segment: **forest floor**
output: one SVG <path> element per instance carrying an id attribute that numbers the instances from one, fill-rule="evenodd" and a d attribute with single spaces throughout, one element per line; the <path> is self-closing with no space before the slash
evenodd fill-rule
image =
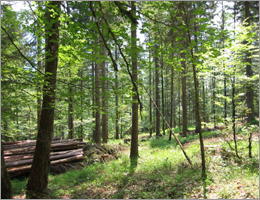
<path id="1" fill-rule="evenodd" d="M 186 138 L 181 138 L 186 150 L 192 161 L 193 166 L 189 166 L 182 153 L 175 141 L 168 141 L 168 137 L 164 136 L 159 138 L 148 138 L 142 134 L 143 141 L 139 143 L 139 154 L 138 165 L 134 173 L 129 174 L 129 144 L 123 144 L 122 140 L 114 140 L 110 142 L 113 145 L 119 145 L 124 147 L 119 158 L 105 163 L 97 163 L 87 166 L 80 170 L 72 170 L 63 174 L 55 175 L 50 175 L 49 180 L 50 198 L 68 199 L 71 198 L 77 199 L 126 198 L 154 198 L 158 199 L 165 198 L 208 198 L 212 199 L 221 198 L 227 199 L 231 198 L 235 199 L 254 198 L 258 197 L 259 180 L 258 173 L 258 147 L 257 137 L 254 135 L 253 148 L 253 158 L 248 160 L 248 144 L 246 138 L 238 140 L 239 153 L 242 159 L 237 159 L 226 143 L 221 138 L 218 132 L 204 132 L 207 168 L 207 179 L 205 183 L 201 182 L 200 158 L 199 141 L 197 136 L 190 136 Z M 14 179 L 12 182 L 14 198 L 24 198 L 26 179 Z"/>

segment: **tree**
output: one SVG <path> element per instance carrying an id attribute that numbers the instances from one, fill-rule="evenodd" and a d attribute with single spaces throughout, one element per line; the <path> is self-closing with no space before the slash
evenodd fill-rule
<path id="1" fill-rule="evenodd" d="M 58 61 L 59 37 L 59 26 L 60 6 L 60 2 L 56 1 L 51 2 L 46 2 L 45 15 L 45 47 L 46 51 L 45 58 L 45 76 L 43 90 L 43 96 L 40 121 L 40 126 L 38 132 L 36 146 L 30 175 L 28 180 L 27 189 L 27 193 L 28 197 L 33 198 L 40 198 L 43 193 L 47 190 L 48 180 L 50 147 L 53 134 L 54 113 L 55 107 L 55 95 L 56 81 Z"/>
<path id="2" fill-rule="evenodd" d="M 102 77 L 102 117 L 101 121 L 102 125 L 102 139 L 103 143 L 107 143 L 108 141 L 108 106 L 107 108 L 108 100 L 108 88 L 107 73 L 106 64 L 104 60 L 101 65 L 102 65 L 101 73 Z M 104 49 L 102 53 L 104 57 L 105 56 Z"/>
<path id="3" fill-rule="evenodd" d="M 159 46 L 155 45 L 154 50 L 154 56 L 155 74 L 155 104 L 156 116 L 155 121 L 156 135 L 157 137 L 160 136 L 160 90 L 159 88 L 160 68 L 158 61 L 158 47 Z"/>
<path id="4" fill-rule="evenodd" d="M 133 168 L 137 165 L 138 155 L 138 93 L 137 89 L 133 84 L 132 93 L 133 91 L 132 102 L 132 119 L 131 140 L 131 146 L 130 151 L 131 167 Z M 138 76 L 137 55 L 137 39 L 136 35 L 137 29 L 137 22 L 131 21 L 131 51 L 132 71 L 132 80 L 136 85 L 137 87 Z M 134 1 L 132 1 L 131 4 L 131 12 L 132 16 L 136 19 L 136 5 Z"/>
<path id="5" fill-rule="evenodd" d="M 1 198 L 4 199 L 11 199 L 12 197 L 12 191 L 11 184 L 8 172 L 7 171 L 5 166 L 5 162 L 3 153 L 3 149 L 1 152 Z"/>

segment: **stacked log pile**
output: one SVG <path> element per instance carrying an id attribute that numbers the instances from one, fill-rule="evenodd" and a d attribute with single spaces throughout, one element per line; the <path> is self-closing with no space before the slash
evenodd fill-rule
<path id="1" fill-rule="evenodd" d="M 20 141 L 4 143 L 2 145 L 4 152 L 4 157 L 6 165 L 7 170 L 11 177 L 16 177 L 22 175 L 29 174 L 33 159 L 33 155 L 35 148 L 36 144 L 36 140 L 27 140 L 25 141 Z M 50 159 L 51 170 L 58 166 L 63 165 L 70 163 L 75 163 L 84 160 L 84 155 L 83 148 L 87 144 L 78 140 L 53 140 L 51 144 L 51 148 Z"/>

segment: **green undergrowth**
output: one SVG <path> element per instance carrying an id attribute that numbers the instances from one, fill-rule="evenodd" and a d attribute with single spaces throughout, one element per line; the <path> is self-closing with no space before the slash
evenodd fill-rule
<path id="1" fill-rule="evenodd" d="M 113 160 L 105 163 L 97 163 L 87 166 L 80 170 L 72 170 L 60 175 L 50 175 L 49 180 L 50 198 L 80 198 L 84 199 L 91 198 L 117 198 L 115 199 L 125 198 L 203 198 L 206 191 L 206 198 L 257 198 L 258 190 L 258 159 L 258 144 L 255 140 L 253 143 L 253 159 L 247 159 L 247 141 L 239 141 L 239 151 L 242 159 L 237 160 L 232 153 L 224 159 L 219 151 L 211 151 L 206 149 L 207 173 L 206 187 L 203 187 L 203 183 L 201 179 L 200 160 L 200 152 L 197 135 L 192 135 L 185 138 L 180 137 L 181 143 L 196 141 L 184 147 L 193 164 L 189 165 L 180 149 L 173 140 L 169 143 L 167 137 L 151 138 L 139 143 L 139 154 L 138 165 L 134 172 L 130 174 L 129 160 L 128 156 L 129 152 L 122 154 L 117 160 Z M 14 195 L 23 194 L 25 190 L 26 180 L 12 180 Z M 206 145 L 215 145 L 221 149 L 225 149 L 228 153 L 228 146 L 222 142 L 218 141 L 205 140 Z M 217 132 L 204 132 L 204 138 L 212 138 L 216 137 Z"/>
<path id="2" fill-rule="evenodd" d="M 155 138 L 152 138 L 150 142 L 151 149 L 152 148 L 172 148 L 173 146 L 177 146 L 178 144 L 173 135 L 171 141 L 168 140 L 168 135 L 167 137 L 163 137 L 159 139 Z M 188 135 L 185 137 L 179 136 L 179 134 L 176 134 L 176 135 L 181 143 L 183 144 L 194 141 L 199 139 L 199 135 L 197 134 L 192 134 Z M 216 137 L 218 136 L 220 132 L 218 131 L 207 131 L 202 133 L 204 139 L 205 138 L 211 138 Z"/>

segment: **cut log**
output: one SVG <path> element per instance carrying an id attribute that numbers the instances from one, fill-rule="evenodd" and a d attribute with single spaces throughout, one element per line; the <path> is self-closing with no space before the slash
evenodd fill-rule
<path id="1" fill-rule="evenodd" d="M 26 155 L 10 155 L 4 156 L 4 158 L 6 162 L 10 162 L 20 160 L 25 160 L 33 158 L 33 154 L 32 153 L 28 153 L 28 155 L 24 154 Z M 51 151 L 50 156 L 59 155 L 65 154 L 73 151 L 80 151 L 80 149 L 75 149 L 77 150 L 70 150 L 62 151 L 52 152 Z"/>
<path id="2" fill-rule="evenodd" d="M 77 149 L 79 150 L 69 151 L 69 152 L 57 155 L 51 155 L 50 158 L 51 162 L 53 160 L 56 160 L 66 158 L 73 157 L 79 155 L 83 155 L 83 150 L 81 149 Z M 19 160 L 8 162 L 6 162 L 6 166 L 7 168 L 19 166 L 25 165 L 32 164 L 33 159 L 32 158 L 30 159 L 23 160 Z"/>
<path id="3" fill-rule="evenodd" d="M 7 169 L 7 170 L 9 173 L 11 177 L 13 177 L 18 176 L 22 174 L 27 173 L 30 171 L 31 167 L 31 165 L 23 165 L 25 166 L 13 167 Z M 77 155 L 75 156 L 63 159 L 51 161 L 51 165 L 55 165 L 65 163 L 80 161 L 84 160 L 84 156 L 82 155 Z"/>
<path id="4" fill-rule="evenodd" d="M 17 142 L 13 144 L 9 144 L 3 143 L 2 146 L 4 150 L 7 150 L 21 148 L 34 146 L 36 145 L 36 141 L 34 140 L 28 140 L 24 141 L 17 141 Z M 69 139 L 67 140 L 53 140 L 51 144 L 55 144 L 59 143 L 62 144 L 66 144 L 72 142 L 77 143 L 78 145 L 82 145 L 86 144 L 78 139 Z"/>
<path id="5" fill-rule="evenodd" d="M 83 146 L 84 145 L 83 143 L 73 142 L 68 142 L 66 143 L 57 143 L 51 144 L 51 151 L 61 151 L 68 150 L 77 149 Z M 8 150 L 4 150 L 4 156 L 13 155 L 19 155 L 30 154 L 34 152 L 35 148 L 35 146 L 30 146 L 32 147 L 28 147 L 16 148 Z"/>
<path id="6" fill-rule="evenodd" d="M 4 153 L 4 158 L 6 162 L 7 171 L 8 171 L 11 177 L 14 177 L 27 174 L 30 170 L 33 160 L 33 154 L 35 150 L 36 142 L 35 140 L 28 140 L 24 141 L 20 141 L 5 143 L 3 145 Z M 67 163 L 67 164 L 76 162 L 84 160 L 84 154 L 83 147 L 87 144 L 77 139 L 70 139 L 68 140 L 53 140 L 51 144 L 50 161 L 50 167 L 54 166 L 56 168 L 63 165 Z"/>

